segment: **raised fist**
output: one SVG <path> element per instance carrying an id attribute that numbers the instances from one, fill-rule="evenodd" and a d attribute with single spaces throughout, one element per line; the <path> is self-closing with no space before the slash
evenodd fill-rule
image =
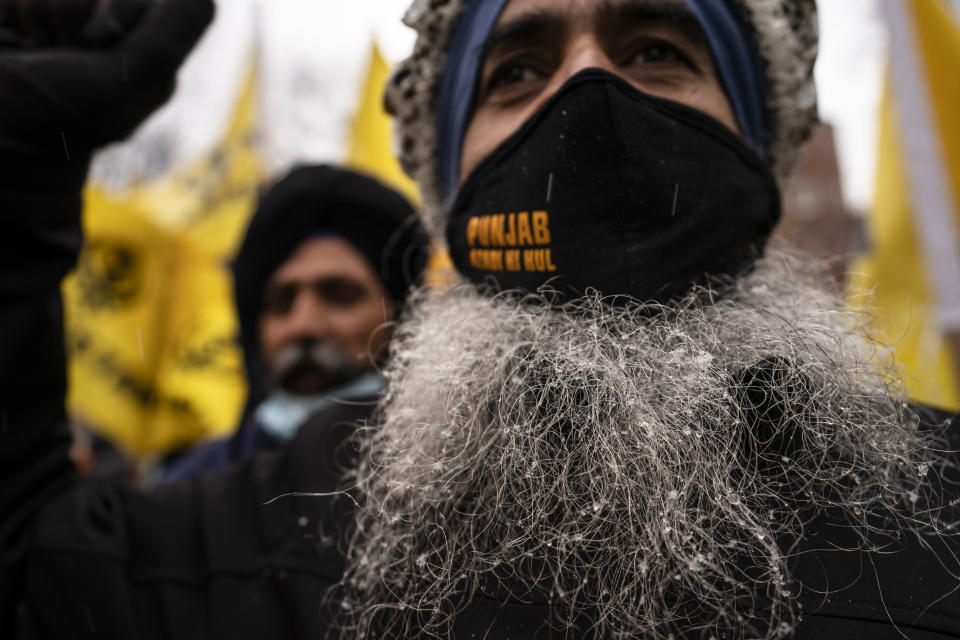
<path id="1" fill-rule="evenodd" d="M 29 154 L 43 159 L 51 154 L 88 156 L 96 147 L 127 137 L 138 124 L 172 95 L 177 70 L 213 18 L 213 0 L 0 0 L 0 154 Z"/>

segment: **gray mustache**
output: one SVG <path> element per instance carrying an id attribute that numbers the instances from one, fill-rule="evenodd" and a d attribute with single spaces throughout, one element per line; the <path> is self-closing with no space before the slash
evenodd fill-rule
<path id="1" fill-rule="evenodd" d="M 270 375 L 270 380 L 273 386 L 283 386 L 293 375 L 306 371 L 316 371 L 329 378 L 334 382 L 345 381 L 355 377 L 359 368 L 353 361 L 348 354 L 338 347 L 328 342 L 309 341 L 291 344 L 282 351 L 271 368 Z"/>

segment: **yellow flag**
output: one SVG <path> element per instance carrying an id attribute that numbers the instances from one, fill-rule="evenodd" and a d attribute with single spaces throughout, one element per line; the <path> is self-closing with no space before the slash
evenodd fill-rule
<path id="1" fill-rule="evenodd" d="M 119 198 L 94 185 L 86 192 L 85 225 L 88 241 L 77 270 L 64 284 L 68 344 L 70 348 L 68 405 L 72 413 L 131 455 L 166 452 L 203 439 L 229 434 L 237 425 L 247 391 L 238 342 L 230 263 L 254 207 L 261 168 L 257 152 L 257 77 L 252 64 L 223 136 L 213 150 L 193 164 Z"/>
<path id="2" fill-rule="evenodd" d="M 369 63 L 356 113 L 353 120 L 346 160 L 347 167 L 369 174 L 402 193 L 415 202 L 420 199 L 416 184 L 403 171 L 392 149 L 392 120 L 383 107 L 383 92 L 390 70 L 377 45 L 372 43 L 369 58 Z"/>
<path id="3" fill-rule="evenodd" d="M 924 228 L 924 199 L 930 195 L 918 182 L 917 171 L 928 172 L 930 166 L 918 164 L 915 151 L 917 131 L 906 129 L 914 123 L 917 94 L 922 94 L 940 156 L 937 169 L 945 178 L 945 202 L 960 203 L 960 28 L 943 0 L 906 0 L 908 22 L 895 15 L 893 29 L 908 28 L 906 39 L 915 43 L 916 80 L 922 83 L 922 90 L 905 97 L 903 83 L 888 82 L 881 110 L 877 176 L 874 207 L 867 222 L 869 253 L 854 265 L 850 286 L 851 300 L 869 305 L 875 313 L 879 336 L 893 346 L 896 358 L 901 365 L 912 399 L 948 409 L 960 409 L 960 382 L 957 378 L 955 356 L 943 331 L 943 291 L 960 283 L 960 273 L 937 273 L 945 261 L 930 255 L 930 230 Z M 960 229 L 960 213 L 955 210 L 946 212 L 947 228 Z M 948 249 L 960 246 L 960 236 L 933 238 Z M 895 38 L 891 55 L 904 55 Z"/>
<path id="4" fill-rule="evenodd" d="M 87 240 L 76 270 L 64 281 L 65 324 L 69 361 L 69 388 L 68 403 L 72 413 L 80 417 L 108 439 L 130 452 L 139 450 L 141 430 L 146 427 L 149 409 L 158 402 L 153 376 L 162 348 L 162 311 L 170 292 L 166 275 L 173 266 L 170 253 L 165 250 L 169 238 L 164 230 L 152 224 L 145 212 L 136 210 L 126 201 L 115 199 L 100 190 L 91 188 L 86 191 L 84 225 Z"/>

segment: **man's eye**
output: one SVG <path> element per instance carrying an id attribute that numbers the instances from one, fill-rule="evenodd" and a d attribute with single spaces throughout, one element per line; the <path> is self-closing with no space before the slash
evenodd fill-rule
<path id="1" fill-rule="evenodd" d="M 481 92 L 483 96 L 497 95 L 501 97 L 510 98 L 524 94 L 527 89 L 532 87 L 546 75 L 542 70 L 542 65 L 526 59 L 519 59 L 515 58 L 499 65 L 488 77 Z"/>
<path id="2" fill-rule="evenodd" d="M 503 66 L 494 73 L 489 82 L 488 87 L 491 89 L 518 84 L 531 79 L 533 75 L 532 71 L 528 66 L 521 64 L 515 64 L 511 63 Z"/>
<path id="3" fill-rule="evenodd" d="M 626 64 L 671 65 L 681 65 L 688 68 L 693 69 L 693 65 L 688 57 L 677 47 L 662 40 L 646 40 L 638 43 L 630 49 L 625 58 Z"/>
<path id="4" fill-rule="evenodd" d="M 645 62 L 652 63 L 679 60 L 679 57 L 674 49 L 661 43 L 655 43 L 643 47 L 638 53 L 638 57 Z"/>
<path id="5" fill-rule="evenodd" d="M 367 297 L 367 291 L 361 284 L 345 279 L 333 279 L 316 282 L 315 287 L 317 296 L 333 306 L 348 307 L 358 303 Z"/>
<path id="6" fill-rule="evenodd" d="M 262 311 L 276 315 L 284 315 L 288 313 L 292 307 L 297 294 L 297 288 L 295 285 L 269 286 L 265 294 Z"/>

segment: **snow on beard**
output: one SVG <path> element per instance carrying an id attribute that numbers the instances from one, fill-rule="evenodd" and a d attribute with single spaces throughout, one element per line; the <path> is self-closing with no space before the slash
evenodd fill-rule
<path id="1" fill-rule="evenodd" d="M 917 433 L 917 416 L 900 400 L 896 371 L 887 352 L 866 337 L 860 318 L 795 270 L 775 254 L 723 292 L 700 290 L 669 306 L 612 307 L 596 297 L 553 308 L 538 297 L 485 297 L 468 285 L 448 293 L 421 293 L 395 334 L 386 395 L 375 427 L 363 435 L 364 460 L 357 473 L 361 507 L 344 577 L 338 590 L 346 625 L 369 637 L 447 635 L 454 614 L 479 591 L 553 603 L 554 625 L 577 625 L 588 617 L 594 636 L 667 638 L 673 633 L 724 631 L 738 636 L 773 638 L 790 630 L 798 616 L 786 559 L 804 523 L 826 508 L 838 509 L 863 537 L 892 534 L 899 528 L 938 527 L 926 505 L 925 469 L 938 462 L 933 436 Z"/>

